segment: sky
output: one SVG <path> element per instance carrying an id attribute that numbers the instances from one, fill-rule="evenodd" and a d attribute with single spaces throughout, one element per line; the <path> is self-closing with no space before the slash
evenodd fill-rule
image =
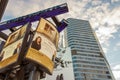
<path id="1" fill-rule="evenodd" d="M 7 7 L 2 20 L 3 21 L 11 19 L 28 14 L 38 11 L 46 9 L 50 7 L 65 3 L 67 3 L 68 4 L 69 12 L 61 15 L 57 16 L 60 20 L 64 18 L 64 19 L 71 18 L 75 18 L 84 20 L 88 20 L 90 23 L 94 31 L 95 31 L 99 41 L 102 47 L 108 61 L 111 67 L 113 73 L 116 79 L 116 80 L 120 80 L 120 0 L 9 0 Z"/>

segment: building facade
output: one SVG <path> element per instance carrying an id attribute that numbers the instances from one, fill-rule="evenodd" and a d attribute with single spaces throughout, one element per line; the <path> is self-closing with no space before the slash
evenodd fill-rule
<path id="1" fill-rule="evenodd" d="M 109 65 L 108 61 L 107 61 L 103 51 L 96 36 L 94 31 L 92 29 L 90 25 L 89 21 L 76 19 L 70 18 L 66 20 L 69 22 L 69 23 L 65 31 L 65 45 L 69 47 L 71 47 L 72 57 L 73 62 L 74 74 L 75 80 L 115 80 Z"/>

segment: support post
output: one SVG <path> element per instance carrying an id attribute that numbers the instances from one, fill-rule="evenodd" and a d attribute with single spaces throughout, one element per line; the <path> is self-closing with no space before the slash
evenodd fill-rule
<path id="1" fill-rule="evenodd" d="M 37 70 L 36 66 L 34 66 L 33 69 L 30 74 L 29 80 L 40 80 L 40 72 L 38 71 Z"/>
<path id="2" fill-rule="evenodd" d="M 7 40 L 8 36 L 4 33 L 0 31 L 0 37 L 5 40 Z"/>
<path id="3" fill-rule="evenodd" d="M 57 17 L 53 16 L 54 17 L 51 17 L 54 22 L 56 25 L 57 26 L 61 25 L 60 24 L 59 19 L 58 21 Z"/>
<path id="4" fill-rule="evenodd" d="M 10 31 L 13 32 L 17 29 L 14 27 L 15 28 L 11 28 Z"/>
<path id="5" fill-rule="evenodd" d="M 18 71 L 16 77 L 17 75 L 17 80 L 24 80 L 24 76 L 25 70 L 24 72 L 24 67 L 20 67 L 22 68 Z"/>

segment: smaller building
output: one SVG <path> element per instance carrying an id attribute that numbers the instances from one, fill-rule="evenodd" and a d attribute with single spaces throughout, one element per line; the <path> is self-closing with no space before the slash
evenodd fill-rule
<path id="1" fill-rule="evenodd" d="M 53 72 L 53 75 L 46 75 L 46 78 L 42 80 L 74 80 L 73 64 L 72 63 L 71 49 L 70 47 L 66 47 L 68 48 L 63 48 L 59 49 L 58 53 L 57 54 L 57 58 L 59 58 L 61 62 L 59 64 L 59 61 L 56 67 Z"/>

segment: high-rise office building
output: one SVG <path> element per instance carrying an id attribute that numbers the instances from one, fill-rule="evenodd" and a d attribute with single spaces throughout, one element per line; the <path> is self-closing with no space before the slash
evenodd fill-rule
<path id="1" fill-rule="evenodd" d="M 103 51 L 95 34 L 95 33 L 91 27 L 89 21 L 76 19 L 70 18 L 66 20 L 69 22 L 69 23 L 66 29 L 65 34 L 65 45 L 69 47 L 71 47 L 72 57 L 73 62 L 74 74 L 75 80 L 115 80 L 109 65 L 108 61 L 107 61 Z"/>

